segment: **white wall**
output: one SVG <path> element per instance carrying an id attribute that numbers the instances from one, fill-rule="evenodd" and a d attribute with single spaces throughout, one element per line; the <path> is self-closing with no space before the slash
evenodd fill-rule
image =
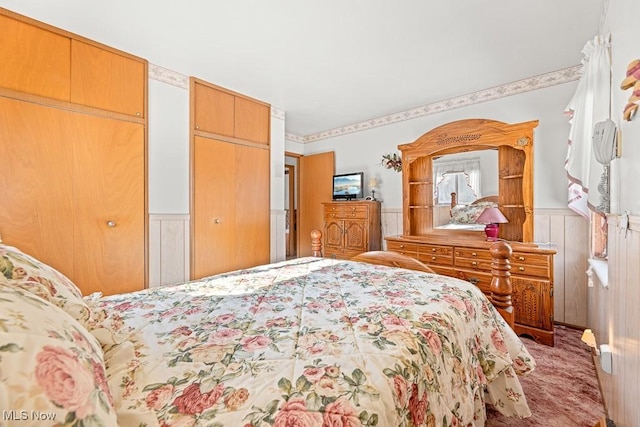
<path id="1" fill-rule="evenodd" d="M 620 82 L 625 78 L 627 65 L 634 59 L 640 59 L 640 26 L 638 22 L 638 0 L 617 0 L 605 2 L 609 5 L 601 34 L 611 34 L 612 78 L 612 120 L 620 127 L 622 139 L 622 158 L 612 161 L 611 206 L 612 213 L 622 213 L 626 211 L 632 215 L 630 231 L 621 229 L 621 217 L 609 216 L 609 257 L 608 288 L 603 288 L 597 283 L 589 291 L 589 307 L 588 318 L 589 326 L 595 331 L 598 344 L 608 343 L 611 347 L 613 358 L 611 375 L 600 371 L 602 387 L 610 418 L 620 427 L 640 427 L 640 408 L 637 403 L 640 390 L 640 342 L 638 309 L 640 292 L 638 288 L 638 259 L 640 255 L 640 194 L 640 112 L 630 121 L 622 121 L 622 112 L 633 89 L 620 90 Z"/>
<path id="2" fill-rule="evenodd" d="M 149 194 L 149 214 L 189 214 L 189 92 L 185 89 L 155 80 L 149 79 L 148 91 L 149 95 L 149 136 L 148 140 Z"/>
<path id="3" fill-rule="evenodd" d="M 336 173 L 344 173 L 354 171 L 365 171 L 366 183 L 370 177 L 376 177 L 379 185 L 376 195 L 383 201 L 383 209 L 402 207 L 402 194 L 401 173 L 386 169 L 380 165 L 382 154 L 397 152 L 398 145 L 412 142 L 426 132 L 440 125 L 457 120 L 471 118 L 485 118 L 511 123 L 539 120 L 539 126 L 535 129 L 534 154 L 534 207 L 539 208 L 567 208 L 567 181 L 564 163 L 566 157 L 569 126 L 568 118 L 562 114 L 577 86 L 577 81 L 563 84 L 473 105 L 406 121 L 305 144 L 303 154 L 312 154 L 327 151 L 334 151 L 336 160 Z"/>
<path id="4" fill-rule="evenodd" d="M 640 59 L 640 25 L 638 21 L 638 0 L 617 0 L 610 3 L 602 34 L 611 34 L 612 38 L 611 54 L 612 58 L 612 119 L 618 126 L 622 134 L 622 158 L 612 161 L 612 194 L 611 207 L 613 213 L 622 213 L 626 210 L 631 214 L 640 215 L 640 186 L 637 181 L 640 176 L 640 112 L 630 121 L 622 121 L 622 112 L 633 89 L 624 91 L 620 89 L 620 83 L 625 78 L 627 66 L 633 59 Z"/>

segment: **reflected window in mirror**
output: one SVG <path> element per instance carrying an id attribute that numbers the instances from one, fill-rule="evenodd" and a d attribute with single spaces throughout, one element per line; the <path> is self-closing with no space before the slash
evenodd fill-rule
<path id="1" fill-rule="evenodd" d="M 479 197 L 479 169 L 468 171 L 453 171 L 444 173 L 444 175 L 437 177 L 434 197 L 437 205 L 451 205 L 452 193 L 457 194 L 457 203 L 466 205 L 470 204 Z"/>

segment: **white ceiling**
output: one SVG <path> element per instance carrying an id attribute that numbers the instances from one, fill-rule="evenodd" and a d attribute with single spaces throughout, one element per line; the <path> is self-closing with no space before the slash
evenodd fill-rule
<path id="1" fill-rule="evenodd" d="M 540 75 L 580 64 L 583 45 L 597 34 L 604 0 L 314 0 L 108 0 L 0 0 L 0 6 L 145 58 L 151 63 L 183 74 L 193 76 L 265 101 L 285 111 L 287 132 L 304 136 Z"/>

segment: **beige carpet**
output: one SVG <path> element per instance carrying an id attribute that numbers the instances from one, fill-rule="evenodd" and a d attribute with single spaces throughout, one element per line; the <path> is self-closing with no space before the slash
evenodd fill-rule
<path id="1" fill-rule="evenodd" d="M 488 421 L 486 425 L 490 427 L 539 427 L 591 427 L 605 415 L 595 370 L 589 349 L 581 340 L 582 330 L 577 330 L 557 325 L 555 331 L 555 346 L 551 347 L 539 344 L 530 339 L 522 338 L 525 345 L 537 362 L 536 369 L 530 374 L 520 379 L 533 416 L 526 419 L 516 419 L 504 417 L 491 407 L 487 411 Z"/>

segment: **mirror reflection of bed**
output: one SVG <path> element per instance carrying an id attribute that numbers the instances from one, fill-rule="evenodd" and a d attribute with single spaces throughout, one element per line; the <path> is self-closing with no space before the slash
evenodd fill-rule
<path id="1" fill-rule="evenodd" d="M 474 222 L 485 207 L 498 206 L 498 154 L 497 149 L 485 149 L 442 155 L 432 160 L 434 189 L 433 229 L 442 230 L 461 230 L 482 232 L 485 225 Z"/>

